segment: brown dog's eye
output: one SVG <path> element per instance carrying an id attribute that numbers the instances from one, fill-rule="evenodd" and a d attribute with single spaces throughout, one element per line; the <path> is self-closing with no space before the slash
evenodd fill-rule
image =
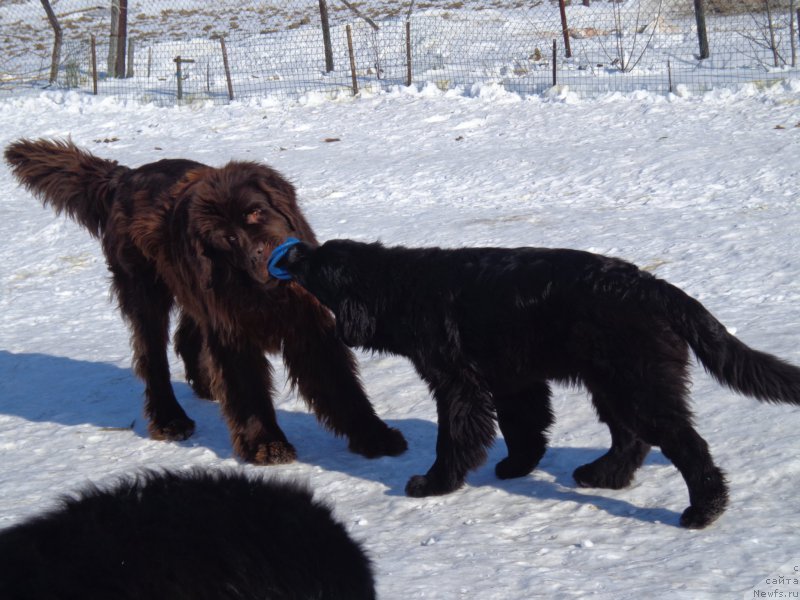
<path id="1" fill-rule="evenodd" d="M 249 211 L 245 214 L 245 219 L 248 224 L 255 224 L 259 219 L 263 213 L 263 209 L 259 208 L 256 208 Z"/>
<path id="2" fill-rule="evenodd" d="M 235 235 L 228 235 L 226 239 L 230 244 L 235 245 L 238 241 L 238 237 Z"/>

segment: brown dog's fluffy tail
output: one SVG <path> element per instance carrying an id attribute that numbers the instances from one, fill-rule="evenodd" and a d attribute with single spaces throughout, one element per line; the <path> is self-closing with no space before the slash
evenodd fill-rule
<path id="1" fill-rule="evenodd" d="M 116 177 L 129 169 L 120 166 L 114 161 L 102 159 L 80 149 L 70 141 L 60 140 L 31 140 L 23 139 L 12 143 L 5 149 L 5 159 L 10 164 L 13 173 L 22 184 L 42 200 L 44 205 L 49 205 L 59 214 L 64 213 L 83 226 L 95 237 L 99 237 L 107 221 Z"/>

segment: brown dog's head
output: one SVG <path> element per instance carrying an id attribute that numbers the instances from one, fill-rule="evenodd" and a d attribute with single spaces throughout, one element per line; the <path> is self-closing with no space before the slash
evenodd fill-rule
<path id="1" fill-rule="evenodd" d="M 189 236 L 196 245 L 194 252 L 202 262 L 202 268 L 210 286 L 228 281 L 232 277 L 243 275 L 261 284 L 269 282 L 270 278 L 267 268 L 267 260 L 272 249 L 281 243 L 286 237 L 295 236 L 316 244 L 313 233 L 297 205 L 294 187 L 277 172 L 265 166 L 248 162 L 231 162 L 221 168 L 204 167 L 190 171 L 172 192 L 179 207 L 177 212 L 184 212 Z"/>

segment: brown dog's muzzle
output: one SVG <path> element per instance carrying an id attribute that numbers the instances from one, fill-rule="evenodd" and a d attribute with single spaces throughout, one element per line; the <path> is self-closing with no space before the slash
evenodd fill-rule
<path id="1" fill-rule="evenodd" d="M 271 279 L 268 272 L 268 265 L 269 251 L 266 244 L 262 242 L 255 245 L 250 255 L 250 270 L 253 277 L 261 283 L 269 283 Z"/>

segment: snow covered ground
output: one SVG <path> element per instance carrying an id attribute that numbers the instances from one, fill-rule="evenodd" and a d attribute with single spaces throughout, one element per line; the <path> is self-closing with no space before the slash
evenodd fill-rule
<path id="1" fill-rule="evenodd" d="M 293 98 L 311 91 L 348 94 L 352 86 L 346 27 L 352 25 L 355 71 L 360 89 L 385 90 L 408 80 L 406 23 L 410 26 L 412 81 L 432 82 L 444 90 L 479 83 L 502 83 L 507 89 L 526 94 L 540 94 L 552 85 L 554 65 L 557 82 L 592 94 L 643 89 L 664 93 L 683 85 L 697 92 L 710 90 L 722 82 L 730 84 L 798 77 L 790 41 L 798 39 L 790 25 L 788 4 L 773 2 L 770 22 L 762 4 L 730 0 L 708 4 L 706 24 L 710 56 L 700 61 L 693 4 L 690 0 L 628 0 L 617 2 L 570 2 L 565 8 L 566 26 L 562 23 L 557 2 L 520 2 L 516 0 L 471 0 L 424 2 L 369 0 L 354 3 L 377 22 L 377 30 L 339 1 L 329 1 L 334 70 L 326 73 L 318 3 L 302 0 L 266 3 L 249 0 L 227 0 L 211 3 L 195 0 L 154 0 L 130 2 L 127 30 L 136 50 L 130 55 L 128 79 L 107 78 L 109 3 L 99 6 L 95 0 L 61 0 L 53 5 L 64 31 L 58 87 L 93 90 L 90 35 L 97 36 L 98 93 L 169 105 L 210 99 L 227 104 L 230 92 L 238 99 L 282 94 Z M 44 87 L 49 81 L 53 34 L 38 0 L 0 3 L 0 94 L 32 86 Z M 179 93 L 175 59 L 182 58 Z M 564 26 L 569 30 L 569 52 L 562 40 Z M 219 36 L 225 37 L 227 57 L 223 58 Z"/>
<path id="2" fill-rule="evenodd" d="M 54 216 L 14 182 L 5 165 L 0 166 L 0 404 L 0 528 L 48 508 L 61 492 L 146 467 L 234 468 L 308 482 L 375 559 L 380 598 L 509 599 L 589 597 L 612 600 L 648 598 L 697 599 L 755 598 L 761 592 L 800 598 L 800 586 L 778 575 L 798 577 L 800 558 L 800 408 L 763 405 L 719 387 L 698 368 L 692 390 L 699 428 L 731 483 L 731 507 L 706 531 L 685 531 L 676 524 L 689 499 L 680 475 L 656 449 L 628 490 L 577 489 L 571 470 L 604 452 L 609 441 L 582 389 L 557 388 L 551 447 L 535 474 L 512 482 L 494 479 L 493 464 L 505 455 L 501 439 L 465 489 L 440 498 L 411 499 L 402 495 L 406 479 L 432 463 L 436 430 L 434 405 L 408 363 L 401 358 L 360 355 L 364 381 L 379 414 L 406 434 L 411 447 L 404 456 L 371 461 L 348 452 L 345 443 L 322 430 L 290 389 L 282 388 L 278 419 L 300 454 L 297 463 L 264 469 L 241 465 L 234 457 L 217 405 L 195 399 L 184 382 L 181 364 L 173 357 L 174 382 L 181 402 L 198 424 L 196 435 L 181 444 L 150 441 L 142 416 L 142 385 L 131 372 L 127 330 L 108 296 L 107 273 L 98 244 L 74 223 Z M 267 162 L 295 181 L 305 210 L 321 239 L 344 237 L 410 245 L 530 245 L 579 248 L 628 258 L 695 295 L 747 343 L 800 364 L 800 191 L 800 80 L 774 86 L 668 97 L 645 93 L 581 98 L 567 91 L 525 99 L 492 86 L 479 87 L 466 94 L 434 88 L 405 89 L 333 102 L 311 94 L 298 101 L 266 99 L 217 107 L 199 104 L 172 109 L 58 91 L 0 100 L 0 145 L 20 137 L 65 136 L 105 157 L 136 165 L 166 157 L 187 157 L 218 165 L 234 157 Z"/>

